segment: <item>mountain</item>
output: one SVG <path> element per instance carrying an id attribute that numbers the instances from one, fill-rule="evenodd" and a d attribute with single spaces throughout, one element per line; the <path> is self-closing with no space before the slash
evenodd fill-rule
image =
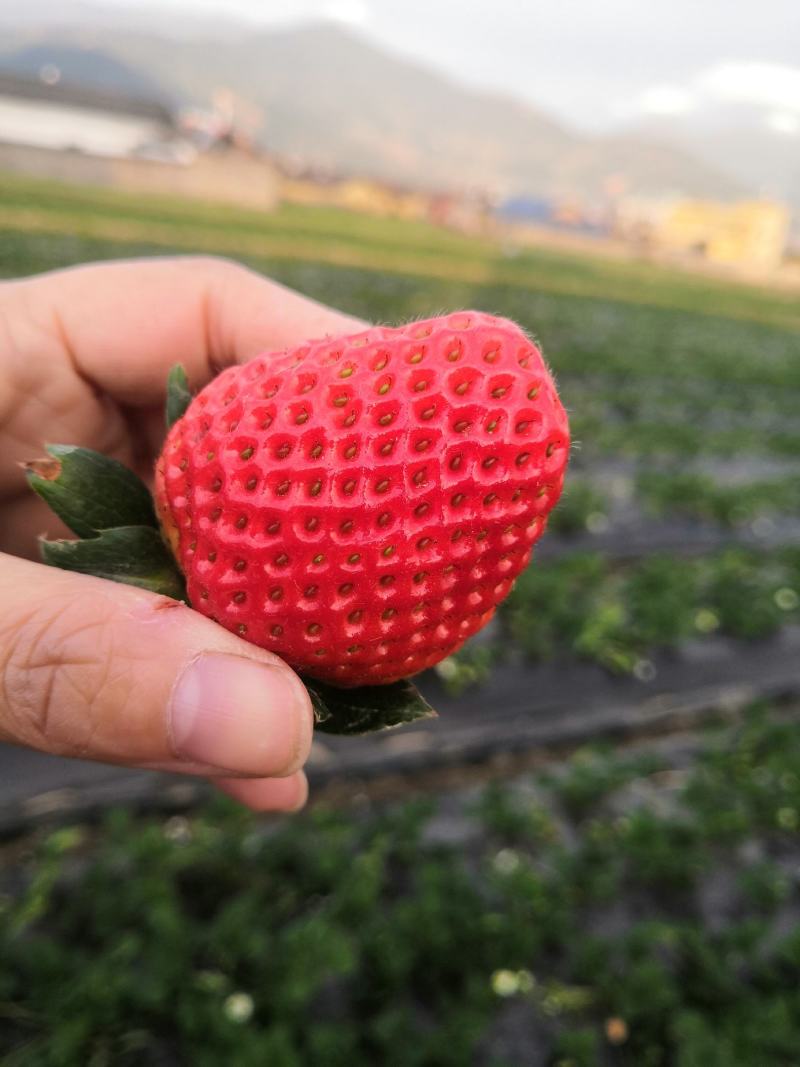
<path id="1" fill-rule="evenodd" d="M 656 138 L 663 143 L 679 148 L 729 173 L 745 186 L 758 194 L 782 199 L 800 212 L 800 127 L 796 113 L 784 114 L 758 104 L 726 101 L 701 104 L 686 114 L 652 117 L 629 132 L 630 136 Z"/>
<path id="2" fill-rule="evenodd" d="M 416 63 L 388 53 L 359 36 L 334 24 L 305 25 L 275 31 L 229 23 L 226 30 L 200 32 L 200 21 L 186 28 L 190 36 L 177 36 L 181 28 L 177 13 L 171 17 L 172 36 L 164 32 L 164 16 L 138 7 L 132 24 L 123 23 L 119 8 L 87 19 L 88 5 L 74 0 L 30 0 L 40 12 L 41 22 L 29 17 L 22 30 L 7 18 L 0 53 L 0 64 L 19 62 L 20 50 L 36 48 L 37 61 L 52 50 L 82 49 L 93 53 L 95 75 L 101 68 L 100 55 L 137 72 L 177 100 L 208 102 L 216 89 L 226 87 L 256 106 L 262 117 L 260 136 L 265 146 L 279 154 L 343 172 L 371 174 L 405 184 L 435 188 L 481 187 L 502 194 L 599 196 L 607 178 L 623 172 L 631 190 L 640 193 L 680 192 L 691 195 L 726 196 L 737 193 L 737 183 L 714 166 L 698 160 L 687 151 L 634 135 L 590 138 L 573 132 L 531 106 L 503 96 L 472 90 Z M 80 28 L 69 23 L 70 11 L 82 13 Z M 0 0 L 0 26 L 3 22 L 4 0 Z M 146 17 L 156 20 L 148 30 Z"/>
<path id="3" fill-rule="evenodd" d="M 122 32 L 139 31 L 174 40 L 183 40 L 198 36 L 207 39 L 238 39 L 249 32 L 249 23 L 201 9 L 192 11 L 189 18 L 181 15 L 168 5 L 161 7 L 156 0 L 132 1 L 125 3 L 109 3 L 93 0 L 25 0 L 24 4 L 16 0 L 0 0 L 0 29 L 17 37 L 28 33 L 39 36 L 78 32 L 87 33 L 97 29 L 114 30 Z"/>
<path id="4" fill-rule="evenodd" d="M 101 50 L 65 45 L 33 44 L 11 53 L 0 56 L 0 65 L 3 70 L 36 78 L 48 66 L 56 69 L 60 81 L 85 87 L 110 90 L 122 95 L 159 101 L 172 107 L 177 106 L 179 99 L 175 92 L 161 84 L 159 80 Z"/>

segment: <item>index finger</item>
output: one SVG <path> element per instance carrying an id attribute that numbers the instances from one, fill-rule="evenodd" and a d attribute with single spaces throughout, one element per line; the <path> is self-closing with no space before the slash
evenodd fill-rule
<path id="1" fill-rule="evenodd" d="M 162 400 L 168 368 L 179 362 L 185 366 L 192 388 L 203 384 L 223 367 L 246 360 L 265 350 L 280 349 L 315 337 L 343 335 L 366 327 L 360 320 L 324 306 L 230 261 L 203 257 L 179 257 L 94 264 L 56 271 L 12 284 L 25 303 L 26 317 L 57 340 L 79 375 L 124 404 L 148 405 Z"/>

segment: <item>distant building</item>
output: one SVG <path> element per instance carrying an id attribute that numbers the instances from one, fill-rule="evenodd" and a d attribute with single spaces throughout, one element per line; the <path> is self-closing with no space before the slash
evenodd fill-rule
<path id="1" fill-rule="evenodd" d="M 535 243 L 542 228 L 592 237 L 603 237 L 608 235 L 607 220 L 597 206 L 572 199 L 518 195 L 501 202 L 495 209 L 496 219 L 508 228 L 510 235 L 523 242 L 530 240 Z"/>
<path id="2" fill-rule="evenodd" d="M 173 119 L 168 109 L 158 101 L 138 99 L 95 89 L 48 82 L 0 72 L 0 143 L 60 151 L 73 151 L 101 157 L 158 156 L 185 153 L 189 145 L 178 138 Z"/>
<path id="3" fill-rule="evenodd" d="M 652 200 L 628 198 L 618 204 L 616 226 L 617 234 L 643 252 L 705 262 L 746 272 L 764 273 L 776 270 L 784 260 L 789 241 L 791 219 L 788 209 L 782 204 L 767 200 L 742 201 L 730 203 L 681 199 L 674 197 Z"/>
<path id="4" fill-rule="evenodd" d="M 289 202 L 311 205 L 323 205 L 337 207 L 356 212 L 410 220 L 427 218 L 431 199 L 429 194 L 397 186 L 380 180 L 367 177 L 347 177 L 313 169 L 285 168 L 281 190 L 283 199 Z"/>
<path id="5" fill-rule="evenodd" d="M 497 215 L 500 221 L 511 224 L 521 224 L 548 225 L 553 221 L 555 206 L 550 198 L 519 195 L 508 198 L 497 206 Z"/>
<path id="6" fill-rule="evenodd" d="M 229 128 L 225 137 L 200 145 L 194 141 L 191 130 L 181 127 L 167 107 L 158 101 L 140 99 L 54 80 L 33 79 L 0 73 L 0 170 L 74 183 L 113 187 L 138 192 L 228 202 L 243 206 L 270 209 L 278 202 L 278 182 L 274 165 L 238 143 Z"/>
<path id="7" fill-rule="evenodd" d="M 336 203 L 345 209 L 373 214 L 385 217 L 391 217 L 409 220 L 425 218 L 428 209 L 429 197 L 422 193 L 377 180 L 359 177 L 349 177 L 338 184 Z"/>
<path id="8" fill-rule="evenodd" d="M 740 202 L 729 204 L 690 200 L 677 202 L 664 214 L 656 233 L 656 240 L 665 250 L 697 255 L 712 263 L 759 271 L 775 270 L 783 260 L 789 236 L 790 218 L 788 210 L 781 204 L 765 200 Z"/>
<path id="9" fill-rule="evenodd" d="M 403 186 L 384 179 L 365 176 L 346 176 L 316 167 L 308 167 L 295 159 L 281 161 L 281 199 L 290 203 L 341 208 L 349 211 L 408 221 L 425 221 L 463 233 L 480 234 L 488 232 L 490 220 L 488 198 L 480 192 L 441 192 Z"/>

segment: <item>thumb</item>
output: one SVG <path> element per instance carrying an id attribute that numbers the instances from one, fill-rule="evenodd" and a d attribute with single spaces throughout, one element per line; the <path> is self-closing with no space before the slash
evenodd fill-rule
<path id="1" fill-rule="evenodd" d="M 275 656 L 245 642 L 178 602 L 135 588 L 39 565 L 0 553 L 0 739 L 48 752 L 108 762 L 224 776 L 281 777 L 291 775 L 307 758 L 314 728 L 309 698 L 299 678 Z"/>

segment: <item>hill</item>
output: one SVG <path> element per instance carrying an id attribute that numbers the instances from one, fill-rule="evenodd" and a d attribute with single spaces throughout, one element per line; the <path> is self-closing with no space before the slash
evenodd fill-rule
<path id="1" fill-rule="evenodd" d="M 687 114 L 672 116 L 654 116 L 630 132 L 636 137 L 657 138 L 661 143 L 675 146 L 712 165 L 722 168 L 745 186 L 760 194 L 781 199 L 800 212 L 800 135 L 793 124 L 797 121 L 791 113 L 783 114 L 767 108 L 736 102 L 700 107 Z M 781 121 L 789 123 L 788 128 L 782 128 Z"/>
<path id="2" fill-rule="evenodd" d="M 59 29 L 36 28 L 7 32 L 0 53 L 0 66 L 35 60 L 37 70 L 43 59 L 81 48 L 92 50 L 91 76 L 107 71 L 110 85 L 119 88 L 120 64 L 177 100 L 209 101 L 215 89 L 225 85 L 256 105 L 262 115 L 261 137 L 266 148 L 338 171 L 366 173 L 403 183 L 440 188 L 479 186 L 498 193 L 598 195 L 607 177 L 623 172 L 633 190 L 642 193 L 681 192 L 692 195 L 727 196 L 739 191 L 736 182 L 683 149 L 634 135 L 591 138 L 574 133 L 535 108 L 508 97 L 472 90 L 420 65 L 388 53 L 357 35 L 332 24 L 307 25 L 289 29 L 215 34 L 209 30 L 175 40 L 162 30 L 144 31 L 140 11 L 136 28 L 127 29 L 116 19 L 98 20 L 90 32 L 69 26 L 69 3 L 60 8 Z"/>
<path id="3" fill-rule="evenodd" d="M 62 81 L 74 85 L 100 89 L 112 90 L 121 95 L 144 98 L 175 106 L 178 102 L 178 97 L 174 91 L 166 87 L 157 79 L 112 55 L 98 49 L 73 46 L 42 43 L 28 46 L 1 57 L 0 67 L 4 70 L 35 77 L 47 66 L 56 68 Z"/>

